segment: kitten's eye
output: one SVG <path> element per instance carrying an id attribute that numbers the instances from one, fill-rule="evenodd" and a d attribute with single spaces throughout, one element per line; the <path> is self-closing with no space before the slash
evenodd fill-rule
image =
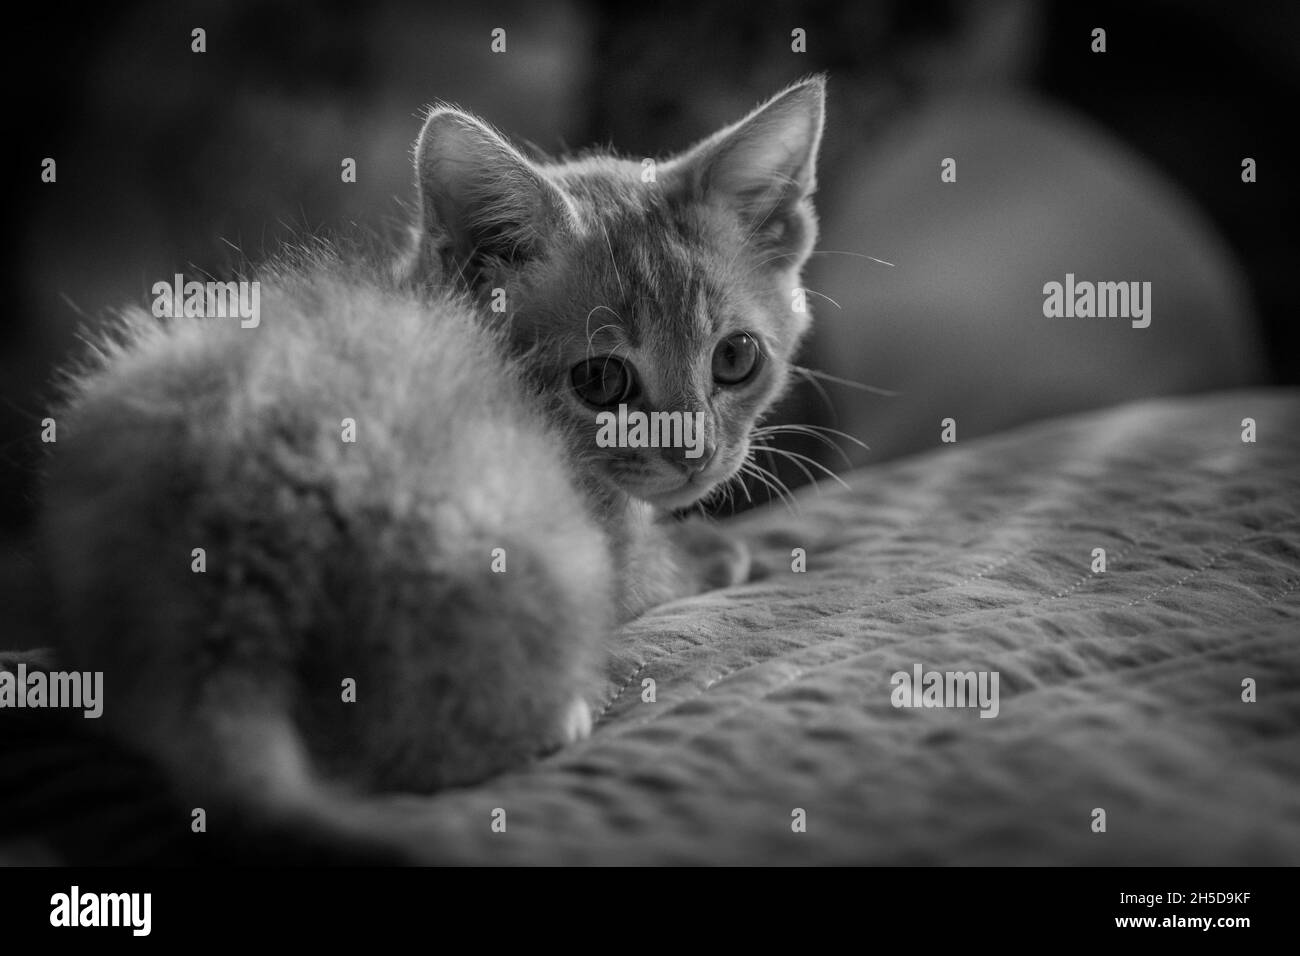
<path id="1" fill-rule="evenodd" d="M 757 342 L 750 334 L 741 332 L 731 335 L 721 341 L 715 349 L 712 359 L 712 373 L 714 381 L 722 385 L 730 386 L 740 384 L 753 377 L 761 366 L 762 354 Z"/>
<path id="2" fill-rule="evenodd" d="M 609 407 L 626 401 L 634 395 L 637 387 L 632 367 L 612 355 L 589 359 L 574 366 L 571 372 L 571 382 L 576 393 L 587 404 L 597 407 Z"/>

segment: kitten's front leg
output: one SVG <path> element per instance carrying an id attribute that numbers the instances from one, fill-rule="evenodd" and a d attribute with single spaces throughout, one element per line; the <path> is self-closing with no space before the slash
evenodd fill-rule
<path id="1" fill-rule="evenodd" d="M 664 525 L 665 537 L 672 550 L 674 560 L 681 574 L 687 595 L 735 586 L 748 580 L 752 564 L 749 548 L 741 541 L 729 535 L 716 525 L 702 520 L 671 521 Z"/>
<path id="2" fill-rule="evenodd" d="M 629 619 L 666 602 L 742 583 L 748 579 L 751 567 L 751 556 L 747 546 L 715 525 L 699 520 L 656 519 L 648 512 L 629 523 L 621 571 L 624 616 Z"/>

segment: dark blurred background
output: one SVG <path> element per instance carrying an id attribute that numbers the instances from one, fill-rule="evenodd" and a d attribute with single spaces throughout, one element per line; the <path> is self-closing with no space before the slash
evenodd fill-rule
<path id="1" fill-rule="evenodd" d="M 396 236 L 412 197 L 409 152 L 424 104 L 447 99 L 480 113 L 517 140 L 549 153 L 607 142 L 632 155 L 659 155 L 685 147 L 802 75 L 829 70 L 831 98 L 818 201 L 824 230 L 807 282 L 822 295 L 804 365 L 899 394 L 891 398 L 828 380 L 798 386 L 780 411 L 782 419 L 840 428 L 872 445 L 870 454 L 847 446 L 855 465 L 936 446 L 941 416 L 957 417 L 960 441 L 1036 418 L 1140 397 L 1224 387 L 1300 383 L 1300 353 L 1289 292 L 1298 197 L 1285 164 L 1297 99 L 1300 4 L 1065 2 L 635 3 L 255 2 L 155 1 L 72 8 L 50 3 L 10 11 L 11 99 L 17 119 L 7 152 L 12 192 L 10 305 L 0 323 L 0 531 L 21 535 L 32 519 L 44 397 L 52 368 L 74 348 L 76 327 L 125 302 L 145 302 L 150 284 L 175 273 L 223 275 L 306 235 Z M 1153 327 L 1134 331 L 1125 321 L 1044 319 L 1041 286 L 1071 271 L 1081 279 L 1153 281 Z M 788 447 L 833 463 L 818 443 L 791 439 Z M 958 182 L 939 182 L 942 158 L 957 159 Z M 42 158 L 57 159 L 57 183 L 40 182 Z M 340 182 L 342 158 L 357 160 L 357 183 Z M 1257 160 L 1258 183 L 1241 182 L 1241 160 Z M 206 53 L 191 53 L 191 29 L 206 29 Z M 491 53 L 490 32 L 507 30 L 507 52 Z M 1091 52 L 1093 27 L 1107 30 L 1107 52 Z M 791 52 L 792 29 L 806 30 L 806 53 Z"/>

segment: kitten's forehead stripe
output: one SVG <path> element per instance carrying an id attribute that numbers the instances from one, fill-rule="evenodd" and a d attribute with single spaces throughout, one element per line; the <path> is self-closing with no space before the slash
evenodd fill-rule
<path id="1" fill-rule="evenodd" d="M 709 329 L 708 321 L 701 321 L 703 286 L 699 249 L 682 234 L 669 203 L 660 196 L 650 203 L 632 205 L 625 202 L 611 211 L 598 211 L 598 238 L 589 238 L 599 265 L 600 273 L 606 278 L 603 287 L 622 297 L 618 309 L 631 343 L 638 347 L 651 342 L 684 365 L 700 343 L 700 333 Z"/>

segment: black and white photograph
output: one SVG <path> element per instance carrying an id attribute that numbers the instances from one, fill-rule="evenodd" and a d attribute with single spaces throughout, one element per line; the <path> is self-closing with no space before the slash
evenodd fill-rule
<path id="1" fill-rule="evenodd" d="M 323 873 L 360 893 L 372 872 L 415 891 L 445 868 L 882 868 L 892 874 L 987 867 L 986 889 L 1106 873 L 1105 894 L 1071 900 L 1072 923 L 1114 939 L 1167 927 L 1229 946 L 1264 928 L 1256 877 L 1300 864 L 1300 340 L 1294 296 L 1300 194 L 1290 164 L 1300 81 L 1300 5 L 1275 3 L 887 0 L 792 2 L 126 0 L 12 10 L 10 299 L 0 327 L 0 867 L 36 894 L 4 920 L 42 934 L 69 928 L 190 941 L 162 893 L 203 884 L 213 907 L 240 888 L 206 882 L 215 871 Z"/>

